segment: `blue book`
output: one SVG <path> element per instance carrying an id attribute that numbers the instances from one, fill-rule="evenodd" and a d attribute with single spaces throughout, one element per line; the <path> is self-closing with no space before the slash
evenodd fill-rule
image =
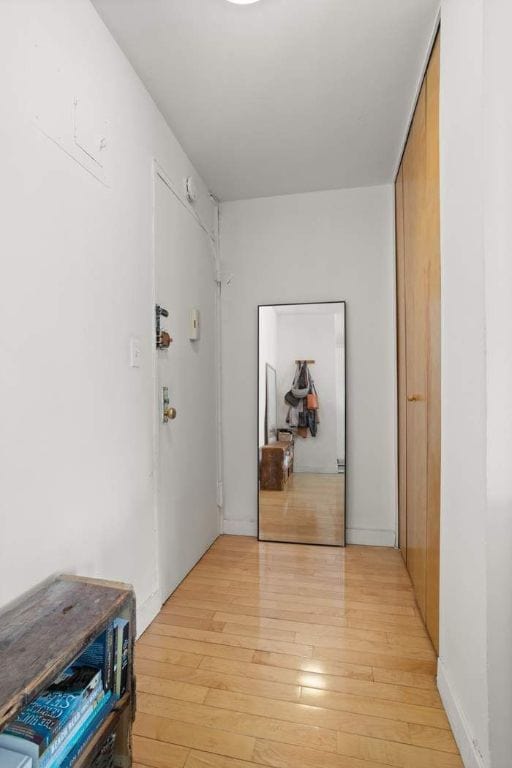
<path id="1" fill-rule="evenodd" d="M 116 696 L 120 698 L 125 693 L 127 685 L 129 654 L 129 643 L 130 637 L 129 633 L 130 625 L 128 620 L 118 618 L 114 622 L 114 685 L 113 689 Z"/>
<path id="2" fill-rule="evenodd" d="M 77 660 L 76 663 L 81 665 L 90 666 L 102 670 L 104 690 L 112 690 L 113 686 L 113 653 L 114 631 L 111 623 L 98 637 L 94 642 L 90 643 Z"/>
<path id="3" fill-rule="evenodd" d="M 101 671 L 90 667 L 80 667 L 73 665 L 64 671 L 47 690 L 22 710 L 20 714 L 4 728 L 0 735 L 0 746 L 32 758 L 34 768 L 40 768 L 57 748 L 63 737 L 80 719 L 86 710 L 103 692 L 103 688 Z"/>
<path id="4" fill-rule="evenodd" d="M 75 734 L 89 719 L 97 710 L 105 697 L 105 693 L 101 686 L 96 697 L 76 712 L 73 717 L 51 743 L 44 753 L 40 762 L 39 768 L 47 768 L 48 765 L 53 763 L 56 757 L 68 748 L 68 744 Z"/>
<path id="5" fill-rule="evenodd" d="M 82 753 L 90 739 L 96 731 L 99 726 L 110 712 L 115 701 L 110 691 L 103 693 L 96 705 L 89 708 L 80 721 L 76 725 L 57 751 L 49 760 L 45 762 L 42 768 L 70 768 Z"/>
<path id="6" fill-rule="evenodd" d="M 115 703 L 115 699 L 111 692 L 107 692 L 104 697 L 102 702 L 92 715 L 78 730 L 61 754 L 63 755 L 58 755 L 55 763 L 50 764 L 47 768 L 71 768 L 81 755 L 87 746 L 93 736 L 112 709 Z"/>

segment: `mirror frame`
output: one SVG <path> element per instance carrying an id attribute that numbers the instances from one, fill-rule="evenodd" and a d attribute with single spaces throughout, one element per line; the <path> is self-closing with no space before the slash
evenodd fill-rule
<path id="1" fill-rule="evenodd" d="M 267 362 L 266 367 L 265 383 L 266 389 L 266 399 L 265 420 L 264 424 L 265 430 L 265 440 L 267 444 L 270 442 L 269 437 L 269 414 L 268 410 L 269 392 L 269 371 L 273 372 L 274 377 L 275 393 L 276 422 L 275 429 L 275 437 L 277 441 L 278 423 L 277 410 L 277 373 L 275 368 Z M 259 399 L 258 401 L 258 407 L 259 405 Z"/>
<path id="2" fill-rule="evenodd" d="M 295 544 L 307 546 L 320 546 L 342 548 L 347 546 L 346 536 L 347 532 L 347 473 L 348 469 L 347 448 L 348 441 L 347 436 L 347 388 L 347 300 L 334 300 L 285 302 L 258 304 L 257 309 L 257 368 L 257 397 L 256 420 L 256 488 L 257 512 L 257 540 L 268 543 Z M 344 421 L 345 443 L 345 477 L 343 499 L 344 497 L 344 519 L 343 523 L 344 539 L 344 544 L 323 544 L 300 542 L 286 542 L 260 538 L 260 489 L 259 485 L 260 463 L 259 429 L 260 421 L 260 378 L 259 373 L 260 359 L 260 310 L 263 308 L 289 306 L 322 305 L 326 304 L 342 304 L 344 327 L 344 361 L 343 372 L 345 385 L 344 390 Z"/>

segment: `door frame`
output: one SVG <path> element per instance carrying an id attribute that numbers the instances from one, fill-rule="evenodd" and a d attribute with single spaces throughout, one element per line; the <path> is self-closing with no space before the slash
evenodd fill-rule
<path id="1" fill-rule="evenodd" d="M 165 183 L 164 172 L 157 160 L 153 159 L 151 166 L 152 200 L 152 232 L 151 255 L 151 300 L 150 313 L 152 384 L 153 391 L 152 418 L 153 443 L 152 448 L 152 481 L 153 509 L 154 527 L 156 550 L 157 591 L 160 608 L 163 604 L 163 583 L 161 571 L 161 564 L 159 543 L 160 527 L 158 492 L 160 475 L 159 468 L 159 457 L 160 453 L 159 444 L 160 406 L 158 375 L 158 359 L 155 338 L 155 312 L 157 287 L 156 282 L 156 207 L 157 185 L 159 177 Z"/>

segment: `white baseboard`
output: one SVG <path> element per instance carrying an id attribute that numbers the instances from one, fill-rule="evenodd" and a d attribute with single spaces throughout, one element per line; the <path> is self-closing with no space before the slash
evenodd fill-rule
<path id="1" fill-rule="evenodd" d="M 439 658 L 438 665 L 437 685 L 461 755 L 465 768 L 487 768 L 486 763 L 478 748 L 478 744 L 471 733 L 469 724 L 451 684 L 445 667 Z"/>
<path id="2" fill-rule="evenodd" d="M 394 547 L 395 543 L 395 532 L 392 530 L 368 529 L 347 528 L 347 544 L 351 544 L 388 547 Z M 232 519 L 224 519 L 223 524 L 223 533 L 229 535 L 257 536 L 257 520 L 248 521 Z"/>
<path id="3" fill-rule="evenodd" d="M 141 635 L 158 614 L 161 608 L 161 598 L 160 591 L 157 590 L 141 604 L 137 604 L 137 638 Z"/>
<path id="4" fill-rule="evenodd" d="M 227 519 L 225 518 L 223 522 L 223 533 L 229 535 L 257 536 L 257 520 L 247 520 Z"/>
<path id="5" fill-rule="evenodd" d="M 374 546 L 391 547 L 395 546 L 395 530 L 347 528 L 346 535 L 346 540 L 347 544 Z"/>
<path id="6" fill-rule="evenodd" d="M 344 474 L 342 473 L 338 473 L 337 466 L 309 466 L 297 464 L 295 459 L 294 466 L 294 473 L 323 474 L 327 474 L 331 475 Z"/>

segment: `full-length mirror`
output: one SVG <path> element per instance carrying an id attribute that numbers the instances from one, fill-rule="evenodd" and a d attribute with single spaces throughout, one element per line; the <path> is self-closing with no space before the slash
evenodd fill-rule
<path id="1" fill-rule="evenodd" d="M 259 540 L 345 546 L 346 431 L 345 410 L 345 301 L 328 303 L 313 303 L 259 306 L 258 381 L 258 414 Z"/>

